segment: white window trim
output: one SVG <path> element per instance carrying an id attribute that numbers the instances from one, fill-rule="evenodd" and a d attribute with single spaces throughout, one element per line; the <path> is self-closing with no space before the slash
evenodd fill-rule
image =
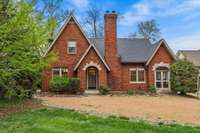
<path id="1" fill-rule="evenodd" d="M 54 76 L 53 71 L 55 70 L 59 70 L 59 75 L 61 78 L 62 74 L 62 69 L 65 69 L 68 74 L 68 69 L 66 68 L 52 68 L 52 79 Z M 67 74 L 67 76 L 68 76 L 68 75 Z"/>
<path id="2" fill-rule="evenodd" d="M 146 83 L 146 73 L 144 68 L 130 68 L 129 71 L 129 83 L 132 84 L 141 84 Z M 140 70 L 144 71 L 144 81 L 138 81 L 138 71 L 140 71 Z M 131 81 L 131 71 L 136 71 L 136 81 Z"/>
<path id="3" fill-rule="evenodd" d="M 67 52 L 68 54 L 72 54 L 72 55 L 77 53 L 77 42 L 75 41 L 68 41 L 67 46 Z M 70 42 L 75 42 L 75 52 L 70 52 L 69 49 Z"/>

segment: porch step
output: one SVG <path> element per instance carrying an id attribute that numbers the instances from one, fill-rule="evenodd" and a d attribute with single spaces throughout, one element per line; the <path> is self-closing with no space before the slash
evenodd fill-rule
<path id="1" fill-rule="evenodd" d="M 99 93 L 99 91 L 97 90 L 85 90 L 85 93 L 83 94 L 90 95 L 98 95 Z"/>

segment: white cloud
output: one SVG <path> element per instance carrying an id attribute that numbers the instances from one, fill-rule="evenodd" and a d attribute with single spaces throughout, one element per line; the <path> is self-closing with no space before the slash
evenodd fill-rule
<path id="1" fill-rule="evenodd" d="M 76 7 L 80 9 L 78 10 L 82 9 L 87 8 L 89 4 L 89 0 L 67 0 Z"/>
<path id="2" fill-rule="evenodd" d="M 137 3 L 139 4 L 133 4 L 129 10 L 123 14 L 123 18 L 120 22 L 119 24 L 125 26 L 131 26 L 139 22 L 139 21 L 143 21 L 141 20 L 145 19 L 145 15 L 148 15 L 150 12 L 148 5 L 141 3 Z"/>
<path id="3" fill-rule="evenodd" d="M 174 3 L 171 8 L 167 9 L 166 10 L 164 14 L 167 15 L 178 15 L 190 12 L 197 10 L 199 10 L 200 6 L 200 0 L 183 0 L 183 1 L 178 3 Z"/>
<path id="4" fill-rule="evenodd" d="M 183 50 L 195 50 L 200 49 L 200 43 L 199 45 L 200 39 L 200 33 L 193 33 L 195 34 L 183 36 L 175 39 L 171 39 L 173 40 L 169 41 L 169 44 L 174 51 Z"/>
<path id="5" fill-rule="evenodd" d="M 200 10 L 200 0 L 182 0 L 178 1 L 172 0 L 142 0 L 137 3 L 135 3 L 123 14 L 122 14 L 124 18 L 120 23 L 121 25 L 126 26 L 132 26 L 139 22 L 140 21 L 142 21 L 150 17 L 165 17 L 182 15 L 183 16 L 183 20 L 188 21 L 195 18 L 199 16 L 200 15 L 196 13 L 198 12 L 199 14 Z"/>
<path id="6" fill-rule="evenodd" d="M 186 22 L 188 22 L 198 17 L 200 17 L 200 11 L 198 12 L 196 12 L 188 16 L 184 17 L 183 21 L 184 20 Z"/>

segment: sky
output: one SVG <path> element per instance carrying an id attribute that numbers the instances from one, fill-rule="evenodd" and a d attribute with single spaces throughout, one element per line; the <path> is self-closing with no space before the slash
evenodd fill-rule
<path id="1" fill-rule="evenodd" d="M 122 16 L 118 21 L 118 37 L 128 37 L 130 34 L 135 32 L 138 23 L 142 21 L 154 19 L 158 24 L 161 31 L 162 38 L 164 38 L 175 53 L 178 50 L 195 50 L 200 49 L 200 0 L 64 0 L 63 4 L 63 8 L 75 9 L 75 16 L 79 22 L 81 21 L 87 9 L 92 5 L 93 5 L 101 9 L 102 18 L 106 10 L 112 11 L 114 10 Z"/>

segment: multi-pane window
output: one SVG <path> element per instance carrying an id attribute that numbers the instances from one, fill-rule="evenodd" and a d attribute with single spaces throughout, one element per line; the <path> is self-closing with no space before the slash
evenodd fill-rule
<path id="1" fill-rule="evenodd" d="M 66 68 L 53 68 L 52 71 L 52 77 L 57 76 L 61 76 L 68 77 L 68 69 Z"/>
<path id="2" fill-rule="evenodd" d="M 76 54 L 76 49 L 77 51 L 76 45 L 76 41 L 69 41 L 68 44 L 68 48 L 67 46 L 68 52 L 68 54 Z"/>
<path id="3" fill-rule="evenodd" d="M 156 87 L 159 88 L 169 88 L 169 75 L 170 77 L 169 73 L 170 75 L 168 68 L 159 67 L 161 68 L 157 68 L 156 71 L 156 80 L 155 78 L 156 82 Z"/>
<path id="4" fill-rule="evenodd" d="M 130 71 L 130 83 L 144 83 L 145 81 L 145 70 L 142 68 L 131 68 Z"/>

